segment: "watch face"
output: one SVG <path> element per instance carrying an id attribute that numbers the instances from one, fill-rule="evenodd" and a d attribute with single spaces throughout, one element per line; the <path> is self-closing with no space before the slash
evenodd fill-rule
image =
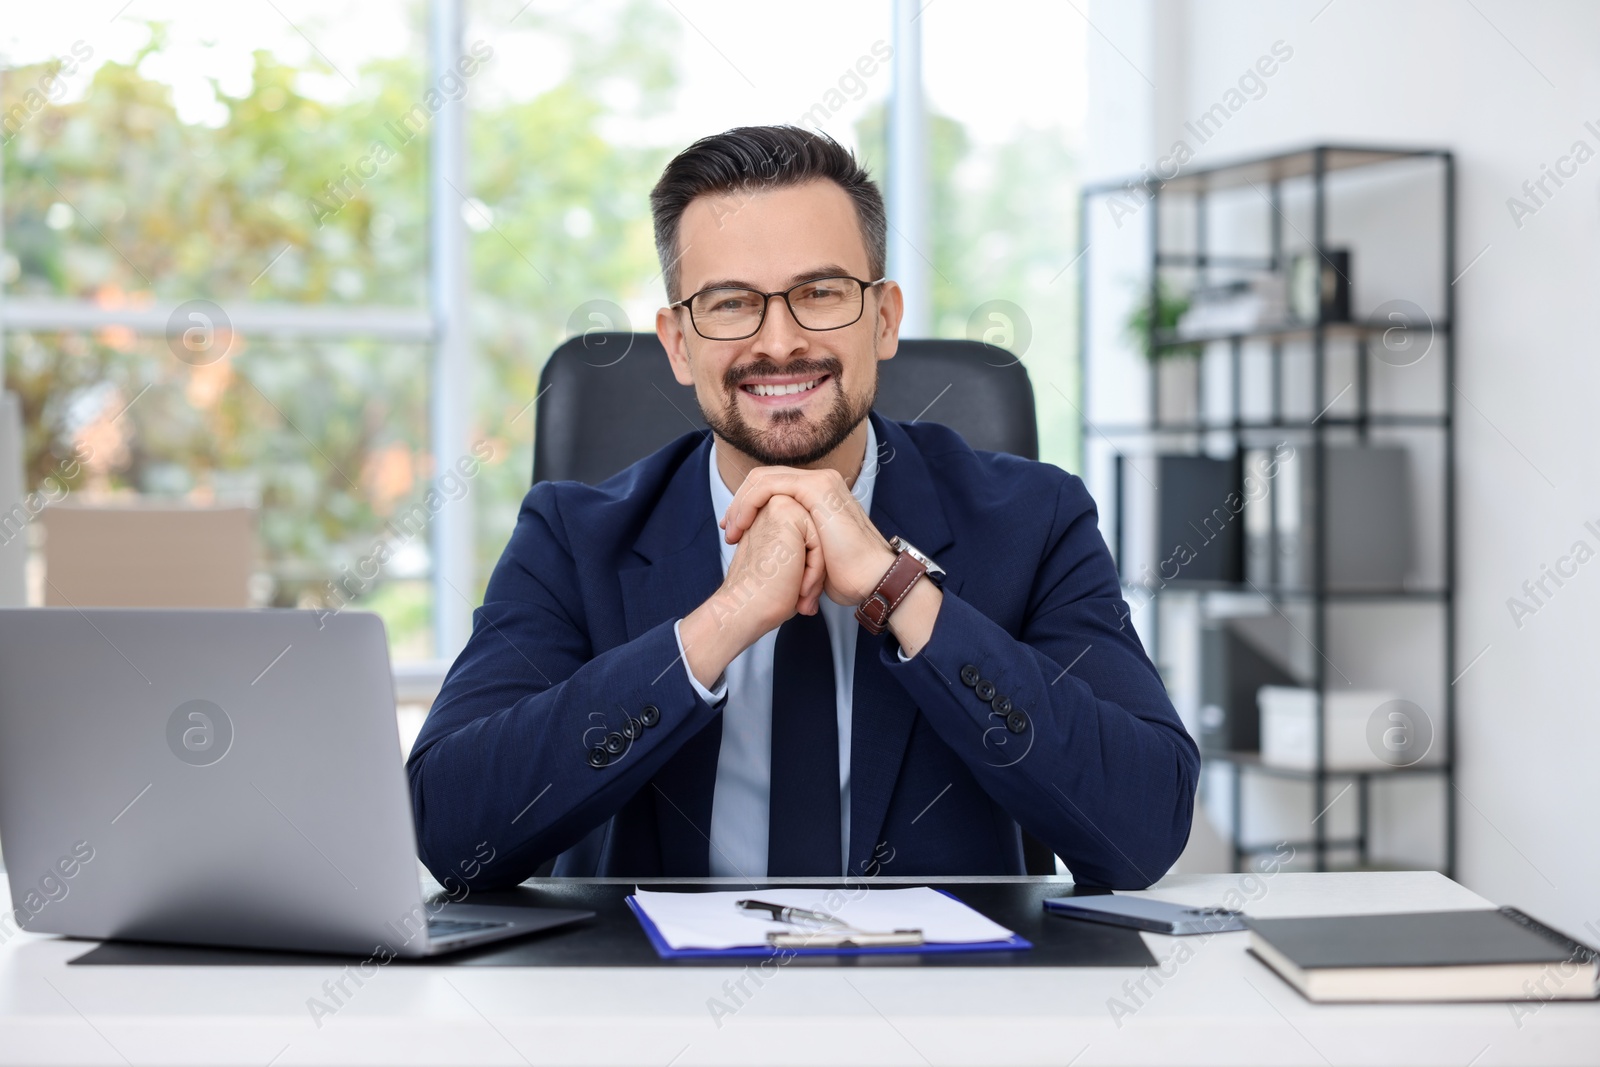
<path id="1" fill-rule="evenodd" d="M 929 558 L 904 539 L 896 535 L 889 544 L 898 552 L 903 551 L 915 558 L 924 565 L 926 576 L 936 584 L 942 584 L 945 577 L 945 571 Z"/>

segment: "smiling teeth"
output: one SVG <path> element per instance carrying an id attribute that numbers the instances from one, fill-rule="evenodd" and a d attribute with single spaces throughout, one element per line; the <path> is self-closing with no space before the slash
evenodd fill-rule
<path id="1" fill-rule="evenodd" d="M 802 392 L 813 388 L 820 382 L 820 378 L 806 382 L 794 383 L 783 385 L 756 384 L 747 386 L 748 390 L 757 396 L 775 396 L 792 394 Z"/>

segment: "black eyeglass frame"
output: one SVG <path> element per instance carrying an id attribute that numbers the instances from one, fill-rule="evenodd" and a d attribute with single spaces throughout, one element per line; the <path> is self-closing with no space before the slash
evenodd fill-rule
<path id="1" fill-rule="evenodd" d="M 681 300 L 668 305 L 669 309 L 684 308 L 688 311 L 692 325 L 698 335 L 707 340 L 729 341 L 746 339 L 759 333 L 764 324 L 771 299 L 776 296 L 782 297 L 791 316 L 800 327 L 811 332 L 827 332 L 855 325 L 864 314 L 866 294 L 869 290 L 891 279 L 886 276 L 870 282 L 845 274 L 838 274 L 808 279 L 782 291 L 766 292 L 738 286 L 715 286 L 700 290 Z M 763 298 L 761 315 L 754 328 L 749 333 L 735 337 L 710 337 L 700 330 L 691 303 L 698 296 L 719 290 L 725 290 L 755 293 Z M 856 318 L 836 326 L 820 328 L 805 326 L 796 312 L 790 299 L 790 294 L 797 289 L 833 279 L 846 279 L 854 282 L 861 287 L 861 301 Z"/>

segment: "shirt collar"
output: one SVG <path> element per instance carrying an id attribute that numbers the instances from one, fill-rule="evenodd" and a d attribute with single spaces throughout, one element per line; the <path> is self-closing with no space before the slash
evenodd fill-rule
<path id="1" fill-rule="evenodd" d="M 872 422 L 869 417 L 865 421 L 867 429 L 866 446 L 861 470 L 852 488 L 852 495 L 860 504 L 864 512 L 870 514 L 874 487 L 879 466 L 877 440 Z M 715 447 L 709 450 L 708 473 L 713 513 L 719 520 L 733 501 L 734 493 L 726 486 L 718 470 Z M 718 540 L 725 572 L 738 546 L 728 543 L 719 531 Z"/>

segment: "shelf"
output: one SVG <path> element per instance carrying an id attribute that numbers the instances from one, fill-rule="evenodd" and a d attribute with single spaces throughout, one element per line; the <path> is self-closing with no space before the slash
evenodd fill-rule
<path id="1" fill-rule="evenodd" d="M 1240 844 L 1237 850 L 1242 858 L 1274 853 L 1286 848 L 1290 849 L 1295 859 L 1307 853 L 1314 853 L 1317 846 L 1314 840 L 1284 840 L 1272 843 Z M 1412 871 L 1417 869 L 1415 864 L 1368 859 L 1364 862 L 1330 862 L 1325 865 L 1325 870 L 1349 873 Z M 1324 849 L 1341 851 L 1360 850 L 1362 843 L 1360 838 L 1327 839 L 1323 844 Z M 1286 871 L 1294 867 L 1283 866 Z"/>
<path id="2" fill-rule="evenodd" d="M 1240 255 L 1221 255 L 1165 252 L 1156 255 L 1155 261 L 1158 266 L 1196 268 L 1202 267 L 1231 268 L 1247 270 L 1272 271 L 1282 268 L 1271 257 Z"/>
<path id="3" fill-rule="evenodd" d="M 1315 420 L 1278 419 L 1274 420 L 1208 421 L 1187 423 L 1143 424 L 1113 424 L 1090 427 L 1098 434 L 1109 437 L 1116 436 L 1191 434 L 1280 430 L 1311 430 L 1320 426 L 1347 427 L 1401 427 L 1450 429 L 1450 415 L 1379 413 L 1364 417 L 1328 416 Z"/>
<path id="4" fill-rule="evenodd" d="M 1239 853 L 1245 856 L 1276 852 L 1281 849 L 1287 847 L 1297 854 L 1314 851 L 1318 845 L 1312 840 L 1290 841 L 1285 840 L 1268 844 L 1240 844 L 1236 846 Z M 1340 839 L 1329 839 L 1323 842 L 1323 849 L 1358 849 L 1361 845 L 1360 838 L 1342 838 Z"/>
<path id="5" fill-rule="evenodd" d="M 1314 323 L 1288 322 L 1261 326 L 1245 331 L 1233 331 L 1193 336 L 1181 336 L 1171 331 L 1157 332 L 1154 342 L 1157 349 L 1169 349 L 1224 342 L 1263 340 L 1287 340 L 1310 339 L 1319 332 L 1332 339 L 1359 339 L 1381 334 L 1397 327 L 1393 321 L 1342 321 Z M 1448 335 L 1449 327 L 1447 322 L 1431 322 L 1426 325 L 1410 326 L 1412 330 L 1430 329 L 1434 335 Z"/>
<path id="6" fill-rule="evenodd" d="M 1315 589 L 1301 588 L 1267 587 L 1245 583 L 1185 580 L 1180 578 L 1167 581 L 1162 586 L 1146 586 L 1124 581 L 1120 584 L 1123 590 L 1135 590 L 1151 596 L 1164 592 L 1213 593 L 1258 596 L 1271 600 L 1326 600 L 1332 602 L 1366 602 L 1390 600 L 1449 602 L 1451 592 L 1441 589 L 1324 590 L 1319 594 Z"/>
<path id="7" fill-rule="evenodd" d="M 1152 660 L 1164 668 L 1196 659 L 1193 629 L 1206 616 L 1253 610 L 1307 616 L 1301 637 L 1320 650 L 1340 615 L 1362 610 L 1396 621 L 1396 609 L 1410 609 L 1422 625 L 1442 622 L 1443 737 L 1454 739 L 1456 652 L 1450 621 L 1455 580 L 1454 317 L 1456 173 L 1454 157 L 1448 149 L 1348 144 L 1292 145 L 1279 153 L 1192 168 L 1164 182 L 1151 173 L 1085 185 L 1079 214 L 1086 233 L 1092 197 L 1130 193 L 1147 198 L 1145 276 L 1150 296 L 1193 275 L 1215 281 L 1283 271 L 1295 253 L 1329 249 L 1342 231 L 1328 227 L 1337 195 L 1357 186 L 1336 176 L 1362 168 L 1390 166 L 1380 175 L 1422 185 L 1443 214 L 1439 253 L 1408 271 L 1390 264 L 1389 274 L 1418 281 L 1437 272 L 1442 300 L 1426 314 L 1410 306 L 1407 324 L 1361 303 L 1356 321 L 1295 322 L 1280 304 L 1271 323 L 1250 323 L 1243 307 L 1231 321 L 1218 313 L 1199 336 L 1180 336 L 1176 324 L 1205 327 L 1204 318 L 1172 319 L 1163 307 L 1144 306 L 1137 350 L 1153 356 L 1148 364 L 1128 363 L 1129 350 L 1108 341 L 1112 383 L 1143 391 L 1143 405 L 1111 413 L 1088 401 L 1082 414 L 1084 435 L 1118 454 L 1109 487 L 1114 496 L 1114 542 L 1119 562 L 1131 557 L 1128 547 L 1159 515 L 1162 490 L 1152 485 L 1154 507 L 1144 507 L 1145 491 L 1129 482 L 1122 460 L 1166 453 L 1231 455 L 1236 464 L 1248 450 L 1284 440 L 1318 451 L 1349 438 L 1380 443 L 1398 437 L 1418 455 L 1438 453 L 1444 528 L 1426 538 L 1425 557 L 1439 562 L 1427 572 L 1425 587 L 1337 590 L 1233 582 L 1165 581 L 1152 567 L 1118 576 L 1129 604 L 1170 595 L 1184 610 L 1146 613 L 1139 628 Z M 1241 841 L 1246 815 L 1245 774 L 1310 784 L 1319 795 L 1335 779 L 1351 782 L 1358 834 L 1336 837 L 1315 817 L 1304 841 L 1289 842 L 1319 870 L 1329 869 L 1329 853 L 1340 853 L 1344 865 L 1370 866 L 1370 783 L 1398 777 L 1443 790 L 1443 870 L 1455 871 L 1457 811 L 1451 746 L 1429 754 L 1437 761 L 1395 768 L 1378 761 L 1357 769 L 1267 766 L 1258 752 L 1205 752 L 1206 765 L 1231 764 L 1232 816 L 1227 834 L 1235 867 L 1284 845 Z M 1431 390 L 1399 403 L 1405 410 L 1370 411 L 1376 398 L 1389 410 L 1391 377 L 1384 362 L 1402 324 L 1409 335 L 1408 364 L 1422 340 L 1431 344 L 1425 378 L 1404 383 Z M 1328 468 L 1314 463 L 1302 468 L 1302 486 L 1317 493 L 1307 532 L 1323 544 L 1332 529 L 1324 497 Z M 1095 370 L 1088 310 L 1078 317 L 1083 396 L 1092 402 Z M 1305 577 L 1301 570 L 1265 570 L 1253 555 L 1244 574 L 1264 574 L 1278 582 Z M 1331 689 L 1324 658 L 1312 662 L 1306 680 L 1314 690 Z M 1087 263 L 1078 272 L 1080 308 L 1090 308 L 1093 271 Z M 1286 415 L 1286 402 L 1299 407 L 1305 382 L 1316 390 L 1306 412 Z M 1284 214 L 1286 201 L 1307 209 L 1304 230 Z M 1354 355 L 1351 384 L 1327 385 Z M 1386 232 L 1389 245 L 1433 233 Z M 1164 653 L 1163 632 L 1179 631 L 1174 653 Z M 1244 226 L 1241 210 L 1260 217 L 1259 225 Z M 1183 685 L 1195 689 L 1199 675 L 1184 673 Z M 1430 663 L 1418 663 L 1423 679 L 1435 673 Z M 1319 706 L 1315 720 L 1320 730 L 1327 718 Z M 1163 366 L 1166 355 L 1185 360 Z"/>
<path id="8" fill-rule="evenodd" d="M 1328 173 L 1406 160 L 1447 158 L 1448 153 L 1439 149 L 1337 145 L 1321 145 L 1192 169 L 1169 180 L 1153 182 L 1161 195 L 1207 192 L 1252 186 L 1265 186 L 1277 181 L 1315 177 L 1317 152 L 1322 154 L 1324 173 Z M 1130 185 L 1139 186 L 1147 180 L 1145 175 L 1084 186 L 1084 195 L 1099 195 L 1126 190 Z"/>
<path id="9" fill-rule="evenodd" d="M 1272 765 L 1264 763 L 1259 752 L 1233 752 L 1201 751 L 1202 760 L 1226 762 L 1241 768 L 1247 768 L 1270 776 L 1309 781 L 1318 778 L 1319 772 L 1314 768 L 1300 768 Z M 1324 768 L 1319 774 L 1324 778 L 1367 778 L 1423 774 L 1448 774 L 1451 768 L 1448 761 L 1441 760 L 1400 767 L 1349 769 Z"/>
<path id="10" fill-rule="evenodd" d="M 1364 862 L 1329 862 L 1325 869 L 1331 872 L 1352 873 L 1384 873 L 1417 870 L 1416 862 L 1403 862 L 1395 860 L 1375 860 L 1370 857 Z"/>

